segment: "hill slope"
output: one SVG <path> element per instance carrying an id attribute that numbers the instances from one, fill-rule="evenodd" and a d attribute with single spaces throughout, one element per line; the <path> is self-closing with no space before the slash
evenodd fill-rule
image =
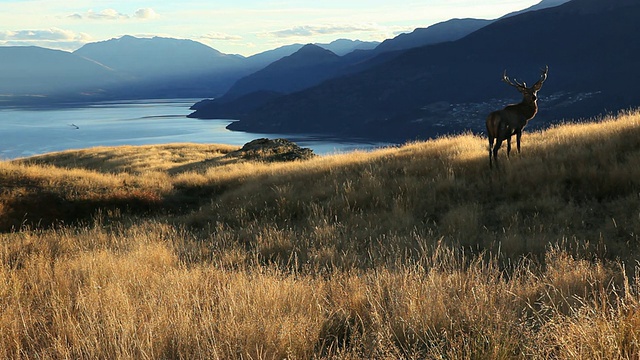
<path id="1" fill-rule="evenodd" d="M 182 221 L 193 224 L 207 218 L 233 223 L 245 221 L 257 214 L 270 214 L 268 218 L 308 226 L 317 205 L 345 221 L 365 221 L 368 225 L 358 230 L 368 232 L 407 231 L 415 226 L 431 228 L 441 235 L 452 236 L 444 226 L 458 210 L 472 207 L 475 220 L 471 237 L 458 240 L 485 246 L 484 237 L 523 219 L 504 218 L 505 214 L 535 215 L 535 220 L 544 223 L 564 223 L 556 231 L 589 236 L 595 227 L 604 233 L 609 233 L 607 218 L 615 216 L 618 226 L 631 226 L 628 233 L 611 233 L 611 240 L 636 236 L 634 215 L 614 205 L 636 200 L 634 190 L 640 188 L 637 163 L 640 159 L 639 130 L 640 114 L 635 112 L 604 122 L 560 126 L 540 133 L 526 133 L 523 138 L 523 153 L 515 156 L 499 171 L 489 172 L 486 139 L 470 135 L 446 138 L 364 153 L 326 156 L 310 161 L 277 164 L 240 161 L 223 156 L 234 147 L 178 144 L 167 146 L 108 148 L 51 154 L 2 163 L 2 184 L 8 190 L 1 195 L 3 230 L 25 223 L 54 223 L 57 216 L 72 222 L 74 216 L 89 216 L 112 198 L 125 205 L 128 197 L 160 212 L 177 211 L 186 215 Z M 247 219 L 236 218 L 236 211 L 248 211 Z M 537 249 L 542 243 L 517 245 Z M 46 194 L 51 204 L 43 206 L 42 194 Z M 286 205 L 278 203 L 280 197 L 290 200 Z M 262 192 L 261 189 L 282 189 L 275 192 Z M 565 213 L 566 219 L 558 220 L 559 212 Z M 533 229 L 522 229 L 521 237 Z M 209 206 L 215 200 L 215 209 Z"/>
<path id="2" fill-rule="evenodd" d="M 635 111 L 594 123 L 562 125 L 542 132 L 524 134 L 523 153 L 511 157 L 498 172 L 488 169 L 486 140 L 469 134 L 373 151 L 319 157 L 306 161 L 271 163 L 230 158 L 233 147 L 187 144 L 135 147 L 100 148 L 65 152 L 0 163 L 0 257 L 1 357 L 18 358 L 27 353 L 36 357 L 113 358 L 391 358 L 446 358 L 531 359 L 617 358 L 640 351 L 634 339 L 638 334 L 640 231 L 638 196 L 640 187 L 640 112 Z"/>

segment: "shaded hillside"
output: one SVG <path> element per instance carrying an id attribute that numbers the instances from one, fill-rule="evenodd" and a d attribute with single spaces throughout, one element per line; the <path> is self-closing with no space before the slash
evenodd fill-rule
<path id="1" fill-rule="evenodd" d="M 271 91 L 266 91 L 258 90 L 245 95 L 240 96 L 236 98 L 228 98 L 224 96 L 219 98 L 202 100 L 194 104 L 190 109 L 195 111 L 190 114 L 186 117 L 192 118 L 205 119 L 236 119 L 241 118 L 247 115 L 252 111 L 283 95 L 282 93 Z"/>
<path id="2" fill-rule="evenodd" d="M 548 64 L 550 69 L 548 80 L 540 93 L 540 112 L 534 123 L 547 123 L 567 117 L 583 117 L 638 104 L 629 79 L 640 77 L 637 61 L 640 55 L 640 43 L 634 40 L 639 30 L 640 3 L 628 0 L 607 2 L 592 0 L 575 0 L 560 6 L 523 14 L 498 21 L 458 41 L 413 49 L 388 62 L 358 74 L 329 81 L 317 87 L 274 100 L 231 125 L 229 129 L 265 132 L 297 132 L 326 133 L 394 139 L 424 138 L 443 132 L 460 131 L 466 129 L 481 130 L 487 113 L 503 104 L 500 99 L 515 100 L 520 98 L 513 89 L 500 81 L 503 70 L 507 68 L 511 76 L 523 81 L 536 81 L 540 67 Z"/>

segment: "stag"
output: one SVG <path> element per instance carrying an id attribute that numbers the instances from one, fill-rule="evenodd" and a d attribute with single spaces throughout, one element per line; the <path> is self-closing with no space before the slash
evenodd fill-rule
<path id="1" fill-rule="evenodd" d="M 537 101 L 537 93 L 541 88 L 547 78 L 548 66 L 541 70 L 541 78 L 533 85 L 528 88 L 525 82 L 511 81 L 507 75 L 507 70 L 504 71 L 502 80 L 509 85 L 513 86 L 523 95 L 523 99 L 520 103 L 508 105 L 504 109 L 492 112 L 488 116 L 486 122 L 489 144 L 489 153 L 490 167 L 493 167 L 493 160 L 498 164 L 497 154 L 503 141 L 507 139 L 507 157 L 509 157 L 511 149 L 511 138 L 515 133 L 518 153 L 520 153 L 522 132 L 529 120 L 533 119 L 538 110 Z"/>

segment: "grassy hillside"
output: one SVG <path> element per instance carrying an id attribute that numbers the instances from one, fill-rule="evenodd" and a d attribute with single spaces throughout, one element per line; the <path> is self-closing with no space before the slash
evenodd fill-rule
<path id="1" fill-rule="evenodd" d="M 501 169 L 489 170 L 486 139 L 469 134 L 367 152 L 356 152 L 285 163 L 250 161 L 229 155 L 235 148 L 229 146 L 182 144 L 159 146 L 103 148 L 63 152 L 0 163 L 0 327 L 0 358 L 293 358 L 479 358 L 634 358 L 640 355 L 640 278 L 637 274 L 640 226 L 640 112 L 635 111 L 585 124 L 569 124 L 523 136 L 523 152 L 507 159 L 501 151 Z"/>

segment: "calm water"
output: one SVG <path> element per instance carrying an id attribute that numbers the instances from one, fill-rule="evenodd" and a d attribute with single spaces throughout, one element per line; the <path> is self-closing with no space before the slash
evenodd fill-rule
<path id="1" fill-rule="evenodd" d="M 308 136 L 289 136 L 274 134 L 264 134 L 229 131 L 225 128 L 231 120 L 201 120 L 185 118 L 192 111 L 188 109 L 198 99 L 132 101 L 121 103 L 105 103 L 78 108 L 33 110 L 15 109 L 0 109 L 0 159 L 11 159 L 56 151 L 102 146 L 158 144 L 179 142 L 210 143 L 241 145 L 254 139 L 264 137 L 272 138 L 281 137 L 287 138 L 304 147 L 310 147 L 318 154 L 325 154 L 363 149 L 370 149 L 384 145 L 379 143 L 331 140 Z"/>

